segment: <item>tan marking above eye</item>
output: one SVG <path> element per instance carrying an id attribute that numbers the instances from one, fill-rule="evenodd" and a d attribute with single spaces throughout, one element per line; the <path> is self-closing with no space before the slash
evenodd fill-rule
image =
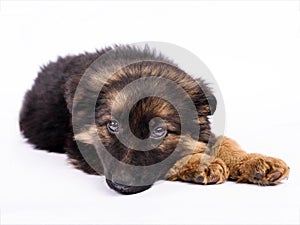
<path id="1" fill-rule="evenodd" d="M 93 144 L 94 142 L 94 138 L 96 137 L 97 133 L 97 128 L 94 126 L 89 126 L 88 128 L 83 131 L 79 133 L 74 135 L 74 139 L 77 141 L 81 141 L 81 142 L 89 144 Z"/>

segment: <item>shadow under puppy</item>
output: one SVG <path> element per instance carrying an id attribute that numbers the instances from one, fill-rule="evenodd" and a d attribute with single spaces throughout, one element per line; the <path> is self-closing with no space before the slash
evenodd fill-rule
<path id="1" fill-rule="evenodd" d="M 228 179 L 262 185 L 270 185 L 277 184 L 289 175 L 289 168 L 283 160 L 258 154 L 246 154 L 235 141 L 223 136 L 216 137 L 211 131 L 209 117 L 214 113 L 217 103 L 210 89 L 203 80 L 194 78 L 180 69 L 174 62 L 146 47 L 142 49 L 128 46 L 121 46 L 113 48 L 107 48 L 97 52 L 59 58 L 41 69 L 31 90 L 26 93 L 20 116 L 20 128 L 24 136 L 38 149 L 67 154 L 70 162 L 77 168 L 89 174 L 104 175 L 109 187 L 123 194 L 132 194 L 146 190 L 158 179 L 177 180 L 205 184 L 219 184 Z"/>

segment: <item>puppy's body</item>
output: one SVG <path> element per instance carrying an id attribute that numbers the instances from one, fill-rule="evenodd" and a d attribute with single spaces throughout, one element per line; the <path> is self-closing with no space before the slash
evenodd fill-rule
<path id="1" fill-rule="evenodd" d="M 50 152 L 67 153 L 71 162 L 78 168 L 88 173 L 95 174 L 97 173 L 86 163 L 79 150 L 75 141 L 71 121 L 71 109 L 68 108 L 67 96 L 70 95 L 74 96 L 74 92 L 78 83 L 86 68 L 95 60 L 109 48 L 92 54 L 88 53 L 75 56 L 68 56 L 64 58 L 59 57 L 57 62 L 52 62 L 42 68 L 31 90 L 27 92 L 25 97 L 20 115 L 20 128 L 26 138 L 38 149 L 48 150 Z M 95 165 L 101 168 L 101 164 L 98 159 Z M 91 154 L 95 153 L 92 146 L 86 146 L 92 149 Z M 92 158 L 97 159 L 96 155 L 93 155 Z"/>
<path id="2" fill-rule="evenodd" d="M 224 182 L 228 177 L 243 182 L 257 183 L 266 185 L 278 183 L 288 175 L 289 169 L 283 161 L 276 159 L 256 154 L 247 154 L 239 148 L 235 142 L 227 138 L 220 137 L 216 139 L 211 132 L 208 117 L 213 114 L 216 106 L 216 101 L 211 91 L 201 79 L 196 80 L 181 70 L 171 61 L 146 49 L 142 50 L 125 46 L 114 49 L 108 48 L 98 52 L 60 58 L 55 63 L 51 63 L 42 69 L 31 90 L 27 92 L 20 116 L 20 127 L 25 137 L 38 149 L 44 149 L 52 152 L 67 153 L 71 162 L 77 168 L 91 174 L 104 174 L 110 187 L 124 194 L 134 193 L 147 189 L 158 179 L 180 180 L 204 184 Z M 195 125 L 199 126 L 196 137 L 188 131 L 182 131 L 180 111 L 188 113 L 186 103 L 188 99 L 192 100 L 197 113 L 196 118 L 191 118 L 186 126 L 191 127 Z M 95 108 L 96 129 L 91 124 L 90 117 L 85 108 L 85 103 L 90 101 L 90 96 L 92 92 L 98 93 Z M 99 56 L 101 61 L 94 65 L 95 73 L 89 76 L 80 93 L 76 93 L 86 70 Z M 139 151 L 135 148 L 144 148 L 144 145 L 137 146 L 133 139 L 128 136 L 128 129 L 132 132 L 134 136 L 153 147 L 150 151 Z M 106 73 L 129 59 L 135 62 L 116 70 L 110 78 Z M 169 90 L 170 86 L 167 80 L 178 85 L 178 91 L 182 89 L 187 93 L 180 95 Z M 133 82 L 142 79 L 143 82 L 119 95 L 123 88 Z M 137 95 L 148 93 L 150 88 L 152 95 L 141 99 L 133 104 L 132 99 Z M 158 163 L 170 157 L 168 162 L 154 170 L 147 170 L 150 166 Z M 74 130 L 74 117 L 83 122 L 83 126 Z M 103 145 L 100 150 L 95 148 L 95 135 L 100 139 Z M 114 163 L 108 156 L 104 156 L 106 151 L 115 159 L 124 164 Z M 162 118 L 165 122 L 163 126 L 161 122 L 153 122 L 153 118 Z M 118 121 L 118 131 L 108 129 Z M 101 60 L 102 55 L 113 52 L 106 60 Z M 149 87 L 150 78 L 160 79 Z M 167 96 L 174 100 L 176 107 L 166 100 Z M 128 141 L 128 146 L 118 140 L 122 137 Z M 123 164 L 132 165 L 135 169 L 126 169 Z M 111 113 L 113 104 L 116 108 L 115 117 Z M 179 144 L 180 136 L 184 139 L 183 144 Z M 126 118 L 124 113 L 126 109 L 130 111 Z M 128 127 L 125 126 L 125 119 L 129 119 Z M 80 110 L 76 118 L 74 109 Z M 127 109 L 131 103 L 131 108 Z"/>

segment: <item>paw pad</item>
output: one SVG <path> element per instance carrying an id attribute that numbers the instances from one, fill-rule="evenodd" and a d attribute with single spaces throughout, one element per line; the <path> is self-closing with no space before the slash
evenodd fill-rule
<path id="1" fill-rule="evenodd" d="M 263 179 L 263 175 L 260 173 L 256 173 L 254 177 L 254 178 L 258 180 L 262 180 Z"/>

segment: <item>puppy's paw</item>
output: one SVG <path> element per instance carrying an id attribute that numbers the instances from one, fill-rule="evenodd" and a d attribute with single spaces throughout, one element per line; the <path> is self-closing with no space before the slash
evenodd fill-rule
<path id="1" fill-rule="evenodd" d="M 217 158 L 214 160 L 208 165 L 203 168 L 200 167 L 200 171 L 195 176 L 193 181 L 196 183 L 203 184 L 218 184 L 222 183 L 226 181 L 229 175 L 229 171 L 225 163 L 220 159 Z"/>
<path id="2" fill-rule="evenodd" d="M 229 171 L 226 165 L 222 160 L 218 158 L 210 160 L 203 160 L 204 157 L 202 155 L 202 161 L 199 162 L 197 166 L 198 167 L 192 166 L 190 166 L 194 164 L 190 163 L 188 167 L 186 166 L 180 173 L 180 179 L 184 181 L 196 183 L 205 185 L 206 184 L 218 184 L 222 183 L 226 181 L 229 175 Z"/>
<path id="3" fill-rule="evenodd" d="M 247 154 L 247 155 L 238 168 L 238 172 L 239 176 L 237 181 L 240 182 L 252 183 L 260 185 L 274 185 L 280 183 L 284 179 L 288 177 L 290 169 L 287 165 L 283 160 L 258 154 Z"/>

